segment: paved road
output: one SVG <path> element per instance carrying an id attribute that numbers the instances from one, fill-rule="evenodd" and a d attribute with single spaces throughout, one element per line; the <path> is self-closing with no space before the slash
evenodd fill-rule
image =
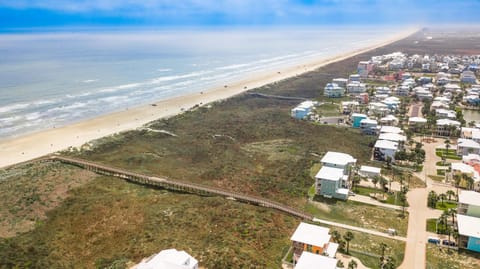
<path id="1" fill-rule="evenodd" d="M 407 238 L 398 236 L 392 236 L 387 233 L 372 230 L 358 227 L 339 223 L 320 219 L 314 217 L 312 221 L 327 225 L 337 227 L 351 230 L 369 234 L 377 236 L 379 236 L 402 241 L 407 241 Z"/>
<path id="2" fill-rule="evenodd" d="M 454 190 L 454 187 L 436 184 L 427 176 L 431 174 L 436 174 L 436 162 L 441 159 L 435 154 L 435 148 L 444 143 L 444 139 L 435 138 L 436 142 L 432 143 L 423 143 L 426 154 L 426 159 L 424 165 L 424 170 L 420 173 L 415 173 L 415 175 L 424 180 L 427 186 L 426 188 L 413 189 L 406 195 L 410 206 L 408 210 L 409 214 L 409 220 L 407 234 L 407 240 L 404 260 L 399 269 L 424 269 L 426 265 L 426 242 L 429 234 L 426 230 L 426 220 L 429 218 L 435 218 L 441 215 L 441 210 L 434 210 L 427 207 L 427 203 L 428 193 L 432 190 L 438 193 L 443 193 L 450 189 Z"/>

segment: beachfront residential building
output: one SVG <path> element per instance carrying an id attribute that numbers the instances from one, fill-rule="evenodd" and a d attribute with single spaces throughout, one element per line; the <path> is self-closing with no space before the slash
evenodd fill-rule
<path id="1" fill-rule="evenodd" d="M 360 82 L 361 80 L 361 78 L 359 74 L 351 74 L 349 77 L 349 81 L 352 82 L 357 81 L 355 82 Z"/>
<path id="2" fill-rule="evenodd" d="M 427 119 L 420 117 L 410 117 L 408 120 L 409 129 L 415 131 L 413 132 L 418 132 L 422 131 L 425 127 L 427 123 Z"/>
<path id="3" fill-rule="evenodd" d="M 333 258 L 326 256 L 315 254 L 314 254 L 304 251 L 299 258 L 294 268 L 297 269 L 313 269 L 317 268 L 326 269 L 337 269 L 337 260 Z"/>
<path id="4" fill-rule="evenodd" d="M 353 81 L 347 84 L 347 89 L 348 93 L 354 93 L 354 94 L 358 93 L 362 93 L 366 91 L 366 84 L 357 81 Z"/>
<path id="5" fill-rule="evenodd" d="M 474 72 L 470 71 L 464 71 L 463 73 L 462 71 L 461 77 L 460 79 L 462 83 L 471 84 L 476 84 L 476 77 Z"/>
<path id="6" fill-rule="evenodd" d="M 480 143 L 480 129 L 476 128 L 462 127 L 460 133 L 460 137 L 464 139 L 471 139 L 479 143 Z"/>
<path id="7" fill-rule="evenodd" d="M 178 251 L 175 249 L 167 249 L 153 256 L 143 260 L 143 261 L 131 268 L 134 269 L 198 269 L 198 261 L 194 258 L 184 251 Z"/>
<path id="8" fill-rule="evenodd" d="M 378 139 L 383 140 L 385 140 L 395 142 L 398 144 L 398 148 L 400 149 L 404 147 L 403 146 L 407 139 L 407 137 L 403 135 L 396 133 L 381 133 Z"/>
<path id="9" fill-rule="evenodd" d="M 305 101 L 301 103 L 296 107 L 291 110 L 291 116 L 297 119 L 305 119 L 310 115 L 312 111 L 315 107 L 317 103 L 318 102 L 310 101 Z"/>
<path id="10" fill-rule="evenodd" d="M 366 118 L 367 119 L 362 119 L 360 122 L 360 128 L 364 134 L 373 135 L 377 133 L 378 122 L 377 121 L 372 119 Z"/>
<path id="11" fill-rule="evenodd" d="M 391 93 L 391 89 L 388 87 L 380 86 L 375 88 L 375 95 L 382 94 L 390 95 Z"/>
<path id="12" fill-rule="evenodd" d="M 384 125 L 385 127 L 387 126 L 392 127 L 399 124 L 399 119 L 393 115 L 388 115 L 379 119 L 380 124 Z"/>
<path id="13" fill-rule="evenodd" d="M 362 165 L 360 168 L 359 173 L 359 175 L 364 177 L 371 178 L 375 177 L 376 176 L 380 176 L 381 174 L 381 168 L 369 166 Z"/>
<path id="14" fill-rule="evenodd" d="M 345 88 L 348 83 L 348 79 L 344 78 L 336 78 L 332 80 L 332 83 L 336 84 L 341 87 Z"/>
<path id="15" fill-rule="evenodd" d="M 447 83 L 449 84 L 444 85 L 444 92 L 456 93 L 460 93 L 461 91 L 461 87 L 457 84 L 451 83 Z"/>
<path id="16" fill-rule="evenodd" d="M 397 87 L 394 91 L 395 95 L 400 96 L 408 96 L 410 93 L 410 87 L 406 85 L 401 85 Z"/>
<path id="17" fill-rule="evenodd" d="M 480 252 L 480 193 L 472 191 L 462 191 L 459 195 L 459 201 L 457 209 L 457 213 L 458 237 L 458 246 L 461 248 L 465 248 L 472 251 Z"/>
<path id="18" fill-rule="evenodd" d="M 357 72 L 360 76 L 360 77 L 364 78 L 368 77 L 369 73 L 373 70 L 374 66 L 374 65 L 372 62 L 368 61 L 360 61 L 357 66 Z"/>
<path id="19" fill-rule="evenodd" d="M 445 118 L 452 119 L 456 119 L 456 113 L 455 111 L 441 108 L 435 110 L 435 115 L 439 118 Z"/>
<path id="20" fill-rule="evenodd" d="M 359 94 L 355 96 L 355 101 L 356 99 L 359 103 L 363 104 L 367 104 L 369 101 L 369 96 L 367 92 L 362 92 L 364 93 L 359 93 Z"/>
<path id="21" fill-rule="evenodd" d="M 395 154 L 398 150 L 399 146 L 398 143 L 386 140 L 377 140 L 374 146 L 374 159 L 377 160 L 382 161 L 386 161 L 389 157 L 393 162 L 395 159 Z"/>
<path id="22" fill-rule="evenodd" d="M 344 200 L 348 199 L 349 189 L 349 178 L 351 167 L 355 165 L 356 161 L 351 155 L 337 152 L 327 152 L 321 160 L 322 166 L 315 177 L 315 189 L 317 194 L 329 198 L 335 198 Z"/>
<path id="23" fill-rule="evenodd" d="M 301 222 L 291 237 L 293 252 L 293 260 L 295 265 L 298 262 L 301 256 L 305 252 L 312 253 L 318 255 L 324 255 L 327 257 L 334 258 L 338 248 L 338 244 L 330 242 L 331 236 L 329 233 L 329 228 L 323 227 L 316 225 Z"/>
<path id="24" fill-rule="evenodd" d="M 375 115 L 377 117 L 383 117 L 387 115 L 390 111 L 389 107 L 386 104 L 378 102 L 372 102 L 368 104 L 368 109 L 369 109 L 368 113 L 371 115 Z"/>
<path id="25" fill-rule="evenodd" d="M 362 120 L 367 118 L 367 115 L 358 113 L 354 113 L 351 115 L 352 127 L 355 128 L 360 128 L 360 123 Z"/>
<path id="26" fill-rule="evenodd" d="M 455 120 L 445 119 L 439 119 L 436 121 L 436 125 L 435 134 L 439 136 L 448 136 L 452 135 L 455 131 L 459 129 L 461 125 L 461 123 Z"/>
<path id="27" fill-rule="evenodd" d="M 457 154 L 462 156 L 470 154 L 479 154 L 480 152 L 480 144 L 474 140 L 470 139 L 459 138 L 457 142 Z"/>
<path id="28" fill-rule="evenodd" d="M 324 91 L 324 96 L 331 98 L 336 98 L 341 97 L 345 95 L 345 89 L 341 87 L 334 83 L 329 83 L 325 86 Z"/>
<path id="29" fill-rule="evenodd" d="M 380 134 L 383 133 L 388 133 L 403 134 L 404 132 L 401 128 L 393 126 L 381 126 L 380 130 Z"/>

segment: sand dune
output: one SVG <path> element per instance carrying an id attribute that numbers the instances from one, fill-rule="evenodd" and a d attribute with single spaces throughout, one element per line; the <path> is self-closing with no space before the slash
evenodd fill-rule
<path id="1" fill-rule="evenodd" d="M 78 147 L 89 141 L 123 131 L 137 128 L 156 119 L 175 115 L 196 105 L 203 105 L 234 96 L 247 90 L 255 88 L 320 68 L 325 65 L 348 58 L 385 45 L 404 38 L 415 32 L 419 29 L 409 29 L 388 40 L 379 44 L 326 59 L 319 59 L 299 65 L 282 68 L 274 72 L 265 72 L 237 81 L 225 83 L 228 87 L 224 86 L 185 96 L 154 102 L 155 106 L 145 105 L 101 116 L 66 126 L 43 131 L 11 139 L 0 140 L 0 168 L 32 159 L 71 147 Z"/>

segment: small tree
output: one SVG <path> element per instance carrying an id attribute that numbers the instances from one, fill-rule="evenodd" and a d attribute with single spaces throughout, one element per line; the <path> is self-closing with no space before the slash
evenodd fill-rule
<path id="1" fill-rule="evenodd" d="M 347 231 L 345 235 L 344 234 L 343 238 L 346 242 L 346 252 L 348 255 L 349 251 L 349 245 L 350 241 L 354 239 L 354 234 L 352 232 L 348 231 Z"/>
<path id="2" fill-rule="evenodd" d="M 428 207 L 432 208 L 436 208 L 437 196 L 436 192 L 432 190 L 433 191 L 430 191 L 428 195 L 427 202 Z"/>
<path id="3" fill-rule="evenodd" d="M 339 268 L 344 268 L 344 263 L 340 260 L 338 260 L 337 263 L 336 267 Z"/>
<path id="4" fill-rule="evenodd" d="M 377 184 L 380 180 L 380 176 L 377 176 L 377 175 L 373 177 L 372 180 L 373 185 L 374 183 L 375 189 Z"/>
<path id="5" fill-rule="evenodd" d="M 332 238 L 335 243 L 339 243 L 339 242 L 341 239 L 341 235 L 338 231 L 334 230 L 332 230 L 330 234 L 331 234 Z"/>
<path id="6" fill-rule="evenodd" d="M 442 193 L 438 195 L 438 199 L 441 201 L 441 205 L 444 206 L 444 201 L 447 197 L 447 195 L 443 193 Z"/>
<path id="7" fill-rule="evenodd" d="M 445 193 L 448 197 L 448 200 L 452 201 L 452 199 L 451 199 L 453 195 L 455 198 L 455 192 L 453 190 L 449 190 Z"/>
<path id="8" fill-rule="evenodd" d="M 355 269 L 359 266 L 358 265 L 356 261 L 352 259 L 348 264 L 348 269 Z"/>

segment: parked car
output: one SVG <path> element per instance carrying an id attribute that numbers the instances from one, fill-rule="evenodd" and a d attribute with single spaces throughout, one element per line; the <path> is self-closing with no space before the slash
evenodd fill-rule
<path id="1" fill-rule="evenodd" d="M 454 241 L 450 241 L 445 239 L 446 240 L 442 240 L 442 245 L 449 246 L 456 246 L 456 243 Z"/>
<path id="2" fill-rule="evenodd" d="M 440 244 L 440 239 L 435 237 L 428 237 L 428 243 L 436 244 Z"/>

